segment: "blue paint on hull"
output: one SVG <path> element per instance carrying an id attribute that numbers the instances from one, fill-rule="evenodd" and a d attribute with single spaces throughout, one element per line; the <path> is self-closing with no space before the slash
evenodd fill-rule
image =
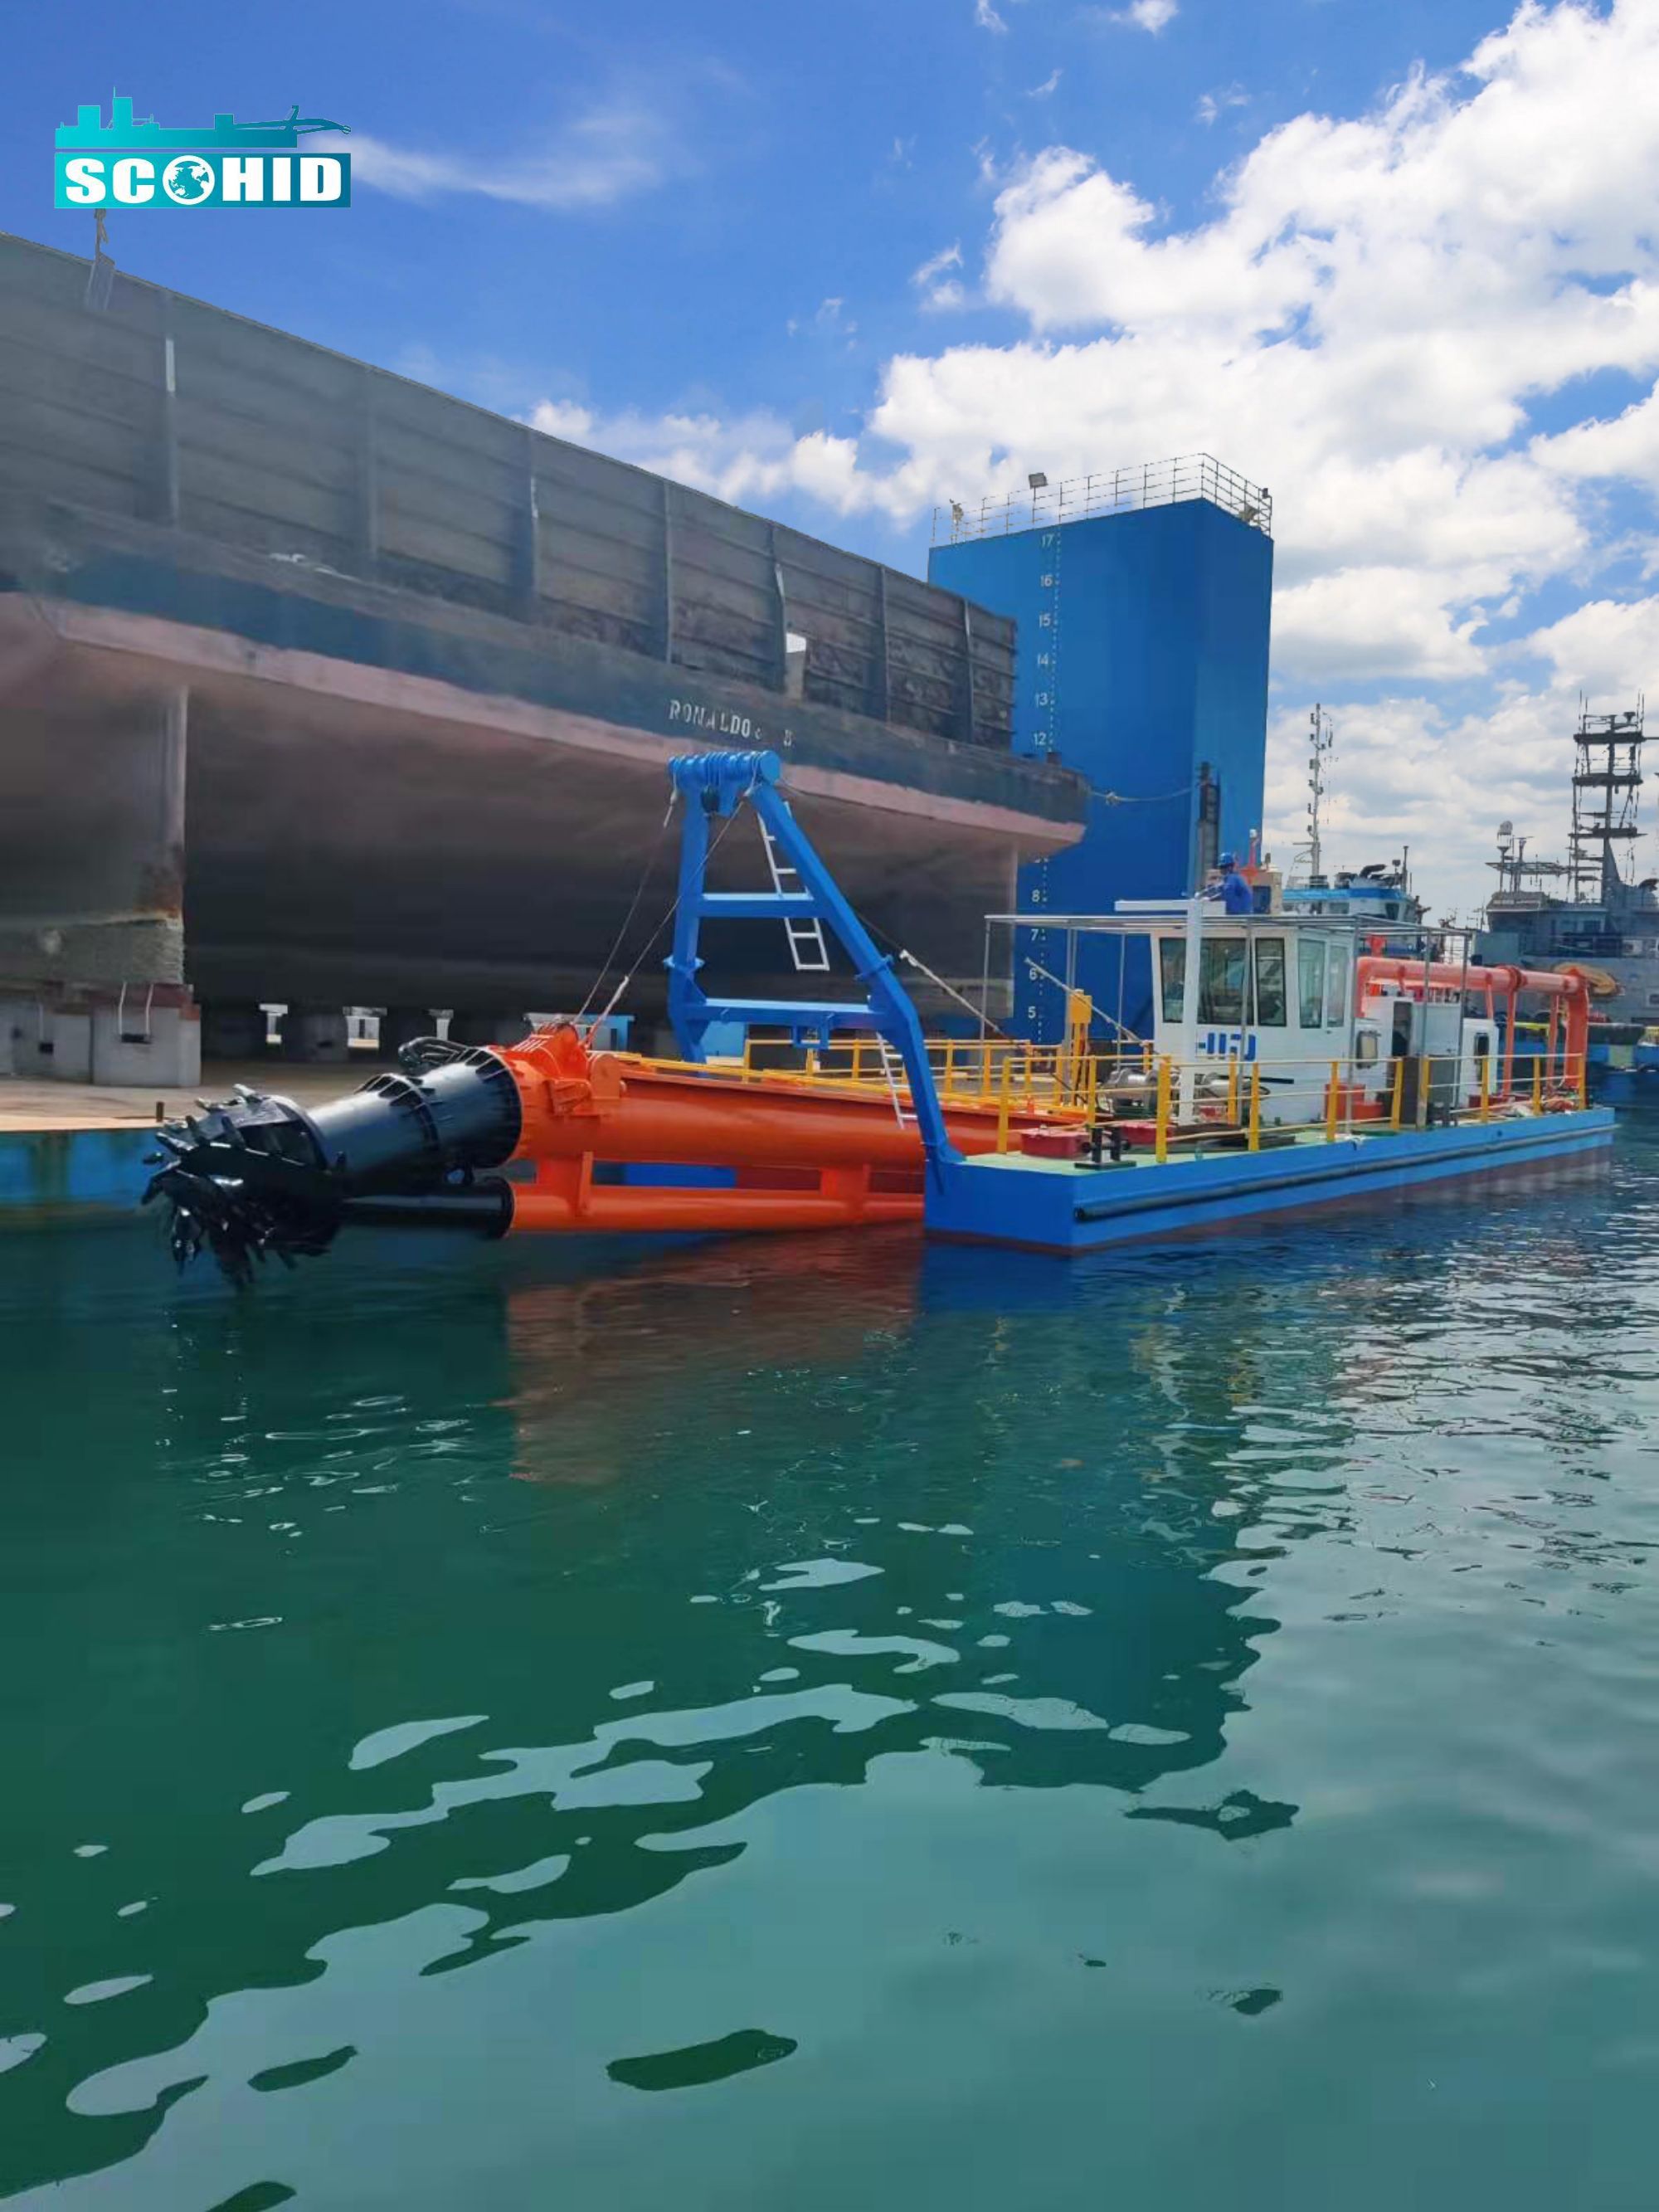
<path id="1" fill-rule="evenodd" d="M 140 1126 L 109 1129 L 64 1129 L 0 1133 L 0 1226 L 16 1226 L 72 1212 L 133 1213 L 153 1172 L 144 1161 L 157 1148 L 154 1127 Z"/>
<path id="2" fill-rule="evenodd" d="M 1478 1124 L 1290 1146 L 1255 1153 L 1227 1152 L 1092 1169 L 990 1158 L 950 1164 L 928 1200 L 927 1233 L 951 1240 L 1005 1245 L 1070 1255 L 1120 1244 L 1215 1231 L 1280 1211 L 1392 1195 L 1469 1174 L 1514 1170 L 1603 1154 L 1613 1140 L 1614 1115 L 1602 1108 L 1531 1121 Z"/>
<path id="3" fill-rule="evenodd" d="M 1620 1057 L 1612 1057 L 1604 1047 L 1599 1061 L 1594 1046 L 1591 1049 L 1589 1073 L 1590 1094 L 1599 1103 L 1625 1109 L 1659 1109 L 1659 1048 L 1640 1043 Z"/>

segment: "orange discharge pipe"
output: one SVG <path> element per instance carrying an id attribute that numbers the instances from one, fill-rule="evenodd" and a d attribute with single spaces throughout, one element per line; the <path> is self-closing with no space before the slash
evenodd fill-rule
<path id="1" fill-rule="evenodd" d="M 1480 989 L 1504 994 L 1507 1006 L 1504 1091 L 1507 1096 L 1512 1089 L 1516 1000 L 1523 991 L 1550 997 L 1552 1044 L 1558 1013 L 1565 1018 L 1565 1050 L 1569 1067 L 1575 1059 L 1583 1066 L 1589 1040 L 1589 994 L 1585 978 L 1576 973 L 1528 969 L 1505 963 L 1468 966 L 1450 962 L 1426 963 L 1396 956 L 1362 955 L 1356 964 L 1356 1006 L 1362 1007 L 1370 988 L 1385 982 L 1459 991 Z"/>
<path id="2" fill-rule="evenodd" d="M 515 1186 L 510 1231 L 571 1231 L 635 1233 L 795 1231 L 918 1221 L 923 1213 L 922 1194 L 875 1192 L 866 1178 L 854 1176 L 838 1189 L 828 1181 L 819 1189 L 595 1186 L 574 1162 L 546 1163 L 529 1187 Z"/>
<path id="3" fill-rule="evenodd" d="M 535 1164 L 533 1182 L 513 1181 L 512 1228 L 525 1231 L 803 1230 L 921 1218 L 923 1150 L 916 1121 L 884 1091 L 858 1091 L 799 1077 L 735 1076 L 659 1064 L 635 1055 L 590 1052 L 574 1027 L 562 1024 L 498 1052 L 518 1090 L 521 1127 L 513 1161 Z M 597 1164 L 730 1167 L 737 1171 L 738 1188 L 620 1185 L 593 1179 Z M 952 1104 L 945 1109 L 950 1140 L 967 1155 L 995 1150 L 999 1133 L 998 1107 Z"/>

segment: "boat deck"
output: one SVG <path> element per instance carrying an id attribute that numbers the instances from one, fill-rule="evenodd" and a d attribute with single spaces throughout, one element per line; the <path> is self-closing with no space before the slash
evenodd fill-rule
<path id="1" fill-rule="evenodd" d="M 1069 1159 L 1039 1157 L 1014 1152 L 977 1156 L 964 1164 L 1055 1176 L 1076 1183 L 1085 1174 L 1116 1174 L 1124 1170 L 1174 1169 L 1211 1163 L 1218 1158 L 1235 1159 L 1249 1156 L 1239 1141 L 1229 1146 L 1216 1141 L 1207 1152 L 1195 1146 L 1171 1146 L 1168 1158 L 1160 1164 L 1152 1151 L 1127 1152 L 1118 1161 L 1103 1161 L 1099 1169 Z M 1322 1129 L 1307 1128 L 1268 1135 L 1256 1157 L 1284 1153 L 1297 1147 L 1322 1148 L 1328 1141 Z M 1397 1133 L 1381 1128 L 1343 1133 L 1363 1143 L 1395 1140 Z"/>
<path id="2" fill-rule="evenodd" d="M 929 1191 L 926 1223 L 930 1234 L 945 1239 L 1075 1255 L 1122 1243 L 1212 1231 L 1273 1212 L 1399 1193 L 1471 1173 L 1505 1170 L 1604 1156 L 1613 1134 L 1614 1115 L 1604 1108 L 1419 1128 L 1345 1132 L 1332 1139 L 1321 1130 L 1298 1130 L 1257 1151 L 1174 1151 L 1161 1163 L 1149 1152 L 1097 1167 L 1008 1152 L 950 1162 Z"/>

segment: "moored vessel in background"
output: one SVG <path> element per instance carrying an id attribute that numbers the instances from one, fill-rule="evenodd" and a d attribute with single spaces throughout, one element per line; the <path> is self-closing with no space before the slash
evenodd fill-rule
<path id="1" fill-rule="evenodd" d="M 1474 953 L 1482 961 L 1576 970 L 1584 975 L 1599 1015 L 1609 1024 L 1644 1027 L 1659 1016 L 1659 878 L 1637 875 L 1630 854 L 1642 831 L 1638 817 L 1643 781 L 1644 706 L 1602 715 L 1583 712 L 1576 730 L 1571 826 L 1566 860 L 1528 854 L 1527 839 L 1507 820 L 1499 824 L 1497 858 L 1489 863 L 1499 881 L 1488 902 Z"/>
<path id="2" fill-rule="evenodd" d="M 1528 854 L 1528 839 L 1507 819 L 1499 824 L 1497 858 L 1488 863 L 1499 878 L 1474 945 L 1477 958 L 1581 974 L 1595 1006 L 1589 1055 L 1589 1084 L 1595 1095 L 1616 1104 L 1659 1103 L 1659 1036 L 1648 1035 L 1659 1018 L 1659 877 L 1638 873 L 1632 849 L 1644 833 L 1639 823 L 1644 707 L 1639 699 L 1634 708 L 1603 714 L 1583 710 L 1576 730 L 1571 817 L 1566 859 Z"/>
<path id="3" fill-rule="evenodd" d="M 1411 888 L 1408 847 L 1395 858 L 1328 874 L 1324 871 L 1322 816 L 1328 765 L 1334 752 L 1336 737 L 1330 715 L 1317 703 L 1310 712 L 1305 841 L 1294 852 L 1291 878 L 1281 887 L 1269 870 L 1265 872 L 1272 886 L 1267 902 L 1300 918 L 1330 917 L 1354 923 L 1371 952 L 1405 957 L 1423 952 L 1426 914 L 1424 902 Z"/>
<path id="4" fill-rule="evenodd" d="M 1303 917 L 1331 916 L 1350 921 L 1373 951 L 1403 957 L 1419 951 L 1426 923 L 1425 904 L 1411 887 L 1406 854 L 1397 860 L 1369 864 L 1357 871 L 1338 871 L 1334 877 L 1316 876 L 1304 884 L 1286 885 L 1280 894 L 1281 905 L 1288 912 Z"/>

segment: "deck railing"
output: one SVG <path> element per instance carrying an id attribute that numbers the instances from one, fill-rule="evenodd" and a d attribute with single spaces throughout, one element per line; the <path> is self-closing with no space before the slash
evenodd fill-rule
<path id="1" fill-rule="evenodd" d="M 985 496 L 975 505 L 952 501 L 933 510 L 933 543 L 936 545 L 962 543 L 1102 516 L 1196 500 L 1206 501 L 1271 538 L 1273 505 L 1267 487 L 1256 485 L 1206 453 L 1092 473 L 1004 495 Z"/>
<path id="2" fill-rule="evenodd" d="M 1354 1136 L 1580 1109 L 1588 1104 L 1588 1055 L 1561 1053 L 1517 1068 L 1508 1089 L 1502 1083 L 1502 1061 L 1482 1056 L 1471 1089 L 1467 1054 L 1401 1056 L 1386 1061 L 1379 1085 L 1376 1062 L 1340 1058 L 1270 1062 L 1208 1060 L 1184 1066 L 1165 1054 L 1139 1067 L 1127 1066 L 1121 1052 L 1104 1063 L 1091 1057 L 1072 1078 L 1085 1121 L 1091 1129 L 1139 1122 L 1137 1133 L 1144 1143 L 1149 1125 L 1154 1158 L 1163 1164 L 1175 1149 L 1201 1150 L 1206 1144 L 1251 1150 L 1314 1137 L 1330 1142 Z M 1296 1120 L 1268 1115 L 1269 1090 L 1288 1085 L 1316 1109 Z M 1009 1151 L 1014 1143 L 1013 1115 L 1020 1109 L 1004 1064 L 997 1149 Z"/>
<path id="3" fill-rule="evenodd" d="M 1501 1057 L 1481 1056 L 1472 1083 L 1469 1053 L 1395 1057 L 1382 1065 L 1342 1057 L 1246 1062 L 1235 1056 L 1184 1063 L 1156 1051 L 1152 1041 L 1127 1037 L 1102 1051 L 1074 1035 L 1065 1043 L 1040 1045 L 1002 1037 L 928 1040 L 928 1060 L 945 1108 L 996 1112 L 998 1151 L 1018 1149 L 1023 1123 L 1060 1121 L 1087 1130 L 1127 1126 L 1144 1143 L 1149 1126 L 1154 1157 L 1218 1144 L 1253 1150 L 1319 1134 L 1330 1142 L 1351 1135 L 1578 1109 L 1588 1103 L 1588 1056 L 1538 1053 L 1518 1060 L 1506 1089 Z M 894 1056 L 878 1037 L 852 1035 L 805 1052 L 799 1066 L 768 1066 L 781 1048 L 775 1042 L 750 1036 L 741 1058 L 712 1064 L 701 1072 L 890 1096 L 897 1112 L 908 1109 L 908 1089 Z M 1273 1092 L 1288 1087 L 1311 1107 L 1301 1119 L 1281 1119 L 1273 1113 Z"/>

